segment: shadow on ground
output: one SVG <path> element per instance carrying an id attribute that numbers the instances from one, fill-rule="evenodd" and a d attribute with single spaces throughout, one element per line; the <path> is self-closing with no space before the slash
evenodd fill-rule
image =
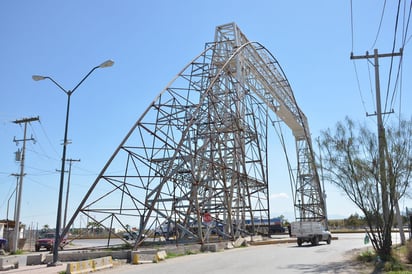
<path id="1" fill-rule="evenodd" d="M 293 264 L 288 266 L 287 269 L 291 270 L 291 269 L 299 271 L 301 273 L 329 273 L 352 274 L 374 274 L 383 273 L 378 270 L 372 265 L 366 265 L 362 263 L 358 262 L 348 261 L 342 262 L 337 262 L 319 265 L 311 264 Z"/>

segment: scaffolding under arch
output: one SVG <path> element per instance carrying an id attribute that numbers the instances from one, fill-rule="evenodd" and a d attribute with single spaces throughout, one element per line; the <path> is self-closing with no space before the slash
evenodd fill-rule
<path id="1" fill-rule="evenodd" d="M 296 179 L 293 186 L 295 214 L 297 219 L 322 221 L 326 218 L 325 204 L 315 164 L 307 119 L 298 106 L 289 83 L 278 62 L 270 52 L 259 43 L 249 41 L 234 22 L 216 27 L 215 40 L 205 44 L 205 49 L 184 68 L 176 76 L 153 101 L 127 134 L 101 171 L 63 231 L 65 235 L 78 215 L 82 214 L 110 230 L 116 226 L 128 231 L 130 223 L 138 224 L 139 230 L 135 249 L 143 242 L 143 234 L 151 233 L 173 236 L 176 241 L 194 241 L 204 243 L 211 232 L 224 238 L 234 239 L 240 236 L 267 232 L 267 225 L 270 219 L 269 197 L 268 130 L 274 119 L 280 119 L 291 129 L 295 138 L 297 158 Z M 212 220 L 204 219 L 205 214 L 211 216 Z"/>

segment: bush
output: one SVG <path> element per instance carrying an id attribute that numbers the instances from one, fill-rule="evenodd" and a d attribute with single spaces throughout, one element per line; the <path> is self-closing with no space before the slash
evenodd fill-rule
<path id="1" fill-rule="evenodd" d="M 368 251 L 363 252 L 358 255 L 357 260 L 361 262 L 374 262 L 376 259 L 376 254 L 372 251 L 366 250 Z"/>
<path id="2" fill-rule="evenodd" d="M 397 260 L 394 259 L 386 262 L 385 261 L 384 267 L 384 271 L 403 271 L 404 269 L 403 265 Z"/>
<path id="3" fill-rule="evenodd" d="M 406 246 L 407 249 L 406 254 L 406 259 L 409 264 L 412 263 L 412 241 L 408 241 L 407 245 Z"/>

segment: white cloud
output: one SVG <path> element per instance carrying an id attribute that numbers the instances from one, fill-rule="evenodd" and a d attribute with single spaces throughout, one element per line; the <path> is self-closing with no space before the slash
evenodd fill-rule
<path id="1" fill-rule="evenodd" d="M 289 196 L 285 193 L 275 193 L 270 195 L 270 199 L 289 199 Z"/>

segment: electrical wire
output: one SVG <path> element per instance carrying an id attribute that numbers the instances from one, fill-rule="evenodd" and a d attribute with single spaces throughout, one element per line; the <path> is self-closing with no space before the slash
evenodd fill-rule
<path id="1" fill-rule="evenodd" d="M 351 37 L 352 47 L 351 52 L 355 51 L 354 50 L 354 32 L 353 15 L 353 4 L 352 0 L 350 0 L 350 11 L 351 21 L 350 19 L 351 25 Z"/>
<path id="2" fill-rule="evenodd" d="M 355 60 L 353 60 L 353 65 L 355 73 L 355 75 L 357 83 L 358 90 L 362 105 L 364 109 L 365 113 L 367 113 L 367 110 L 364 98 L 363 93 L 360 82 L 359 72 L 358 72 Z M 352 0 L 350 0 L 350 13 L 351 29 L 352 49 L 351 53 L 353 54 L 354 46 L 354 23 L 353 8 L 353 4 Z M 370 74 L 370 70 L 369 72 L 369 76 L 370 84 L 371 88 L 372 98 L 374 97 L 373 94 L 372 88 Z M 386 4 L 386 0 L 385 0 L 385 4 L 384 7 Z"/>
<path id="3" fill-rule="evenodd" d="M 403 54 L 401 54 L 397 72 L 396 79 L 391 98 L 390 103 L 390 109 L 393 109 L 393 107 L 395 103 L 395 99 L 397 94 L 397 90 L 399 89 L 399 114 L 403 113 L 402 112 L 402 76 Z M 404 10 L 403 30 L 402 37 L 402 50 L 404 49 L 407 41 L 406 36 L 407 38 L 412 8 L 412 1 L 411 1 L 409 6 L 409 10 L 407 18 L 405 21 L 406 3 L 405 1 Z M 398 25 L 400 7 L 401 1 L 399 0 L 398 7 L 397 23 Z M 393 52 L 395 48 L 395 46 L 397 29 L 396 25 L 395 31 L 395 35 L 393 45 Z M 387 94 L 389 94 L 389 84 L 388 86 L 388 90 Z M 399 120 L 401 117 L 401 115 L 399 115 Z M 406 26 L 405 24 L 406 21 Z M 392 66 L 392 61 L 391 64 Z M 389 80 L 390 81 L 391 77 Z"/>
<path id="4" fill-rule="evenodd" d="M 370 63 L 368 59 L 366 59 L 368 71 L 369 84 L 370 88 L 371 98 L 373 98 L 372 102 L 373 104 L 373 109 L 375 109 L 378 107 L 375 104 L 376 100 L 373 86 L 371 72 L 370 68 L 371 64 L 372 66 L 374 65 Z"/>
<path id="5" fill-rule="evenodd" d="M 50 140 L 50 139 L 44 127 L 43 126 L 43 125 L 39 119 L 39 123 L 41 127 L 41 129 L 49 144 L 56 156 L 59 157 L 59 154 L 55 148 L 55 147 Z"/>
<path id="6" fill-rule="evenodd" d="M 389 96 L 390 88 L 391 83 L 393 66 L 395 49 L 396 44 L 396 40 L 398 29 L 399 17 L 401 2 L 401 0 L 398 0 L 398 4 L 396 18 L 395 23 L 394 36 L 392 46 L 392 53 L 391 57 L 389 73 L 388 77 L 388 81 L 386 93 L 385 102 L 384 112 L 388 112 L 388 100 Z M 396 91 L 396 84 L 393 93 L 393 97 Z"/>
<path id="7" fill-rule="evenodd" d="M 361 99 L 362 105 L 364 109 L 365 113 L 367 113 L 365 102 L 364 98 L 363 98 L 360 82 L 359 75 L 357 69 L 356 63 L 357 62 L 353 61 L 353 64 L 355 72 L 356 79 L 359 93 Z"/>
<path id="8" fill-rule="evenodd" d="M 4 198 L 3 202 L 0 206 L 0 208 L 1 210 L 6 203 L 6 199 L 7 201 L 9 200 L 11 200 L 10 199 L 15 190 L 16 186 L 12 184 L 11 184 L 8 191 L 6 196 L 4 197 L 10 197 L 9 199 L 8 199 Z"/>
<path id="9" fill-rule="evenodd" d="M 408 34 L 409 25 L 411 16 L 412 6 L 412 0 L 411 1 L 409 6 L 409 10 L 408 17 L 406 24 L 406 27 L 404 27 L 404 32 L 402 40 L 402 48 L 405 48 L 406 45 L 412 37 L 411 35 L 407 40 L 406 38 Z"/>
<path id="10" fill-rule="evenodd" d="M 36 147 L 39 147 L 42 153 L 37 152 L 34 148 L 31 151 L 37 155 L 41 157 L 43 157 L 50 160 L 58 160 L 58 158 L 53 157 L 48 155 L 48 154 L 42 144 L 41 139 L 38 138 L 37 133 L 34 127 L 30 124 L 31 129 L 32 133 L 33 134 L 35 138 L 34 138 L 36 142 Z M 53 151 L 55 152 L 54 148 L 52 146 Z M 47 134 L 46 137 L 47 139 Z M 50 144 L 51 146 L 51 143 Z"/>
<path id="11" fill-rule="evenodd" d="M 411 37 L 410 35 L 405 44 L 405 45 L 409 43 L 409 42 L 412 38 L 412 34 Z"/>
<path id="12" fill-rule="evenodd" d="M 402 49 L 404 50 L 407 44 L 412 36 L 410 36 L 408 40 L 407 38 L 408 32 L 411 15 L 412 7 L 412 0 L 410 0 L 409 10 L 406 22 L 406 27 L 404 24 L 402 39 Z M 399 96 L 399 114 L 403 113 L 402 112 L 402 79 L 403 73 L 402 75 L 403 53 L 400 58 L 399 68 L 400 74 L 401 75 L 397 77 L 400 77 Z M 391 104 L 393 104 L 394 99 L 395 95 L 391 100 Z M 401 120 L 401 115 L 399 115 L 399 124 Z M 406 7 L 405 5 L 404 7 L 404 11 L 406 11 Z M 405 0 L 405 4 L 406 6 L 406 1 Z M 405 19 L 404 22 L 405 24 Z"/>
<path id="13" fill-rule="evenodd" d="M 388 112 L 389 109 L 393 109 L 395 98 L 397 98 L 397 91 L 399 90 L 400 101 L 399 106 L 400 108 L 402 103 L 401 93 L 402 85 L 401 81 L 402 77 L 402 57 L 401 55 L 396 74 L 395 81 L 392 93 L 391 92 L 391 86 L 393 82 L 394 68 L 394 56 L 391 56 L 386 92 L 384 108 L 384 112 Z M 410 18 L 412 7 L 412 1 L 410 1 L 408 16 L 407 20 L 404 19 L 404 24 L 402 38 L 402 50 L 412 37 L 408 37 L 408 31 Z M 392 46 L 392 55 L 395 51 L 396 43 L 400 19 L 400 15 L 402 0 L 398 0 L 396 18 L 394 30 L 394 34 Z M 375 40 L 371 48 L 374 48 L 379 38 L 383 24 L 383 21 L 387 4 L 385 0 L 383 4 L 378 30 L 375 37 Z M 354 44 L 354 27 L 353 4 L 352 0 L 350 2 L 351 22 L 352 50 L 353 52 Z M 355 63 L 354 68 L 358 84 L 358 88 L 363 106 L 366 111 L 365 102 L 362 93 L 361 87 L 359 79 L 359 74 Z M 371 88 L 371 92 L 372 98 L 374 98 L 373 91 L 373 87 L 371 79 L 371 75 L 370 66 L 368 66 L 369 78 L 369 83 Z M 407 9 L 404 6 L 404 15 Z"/>
<path id="14" fill-rule="evenodd" d="M 386 0 L 384 2 L 384 3 L 381 14 L 381 16 L 377 32 L 375 38 L 375 40 L 372 45 L 370 49 L 371 51 L 375 46 L 377 41 L 380 33 L 383 20 L 386 6 Z"/>

